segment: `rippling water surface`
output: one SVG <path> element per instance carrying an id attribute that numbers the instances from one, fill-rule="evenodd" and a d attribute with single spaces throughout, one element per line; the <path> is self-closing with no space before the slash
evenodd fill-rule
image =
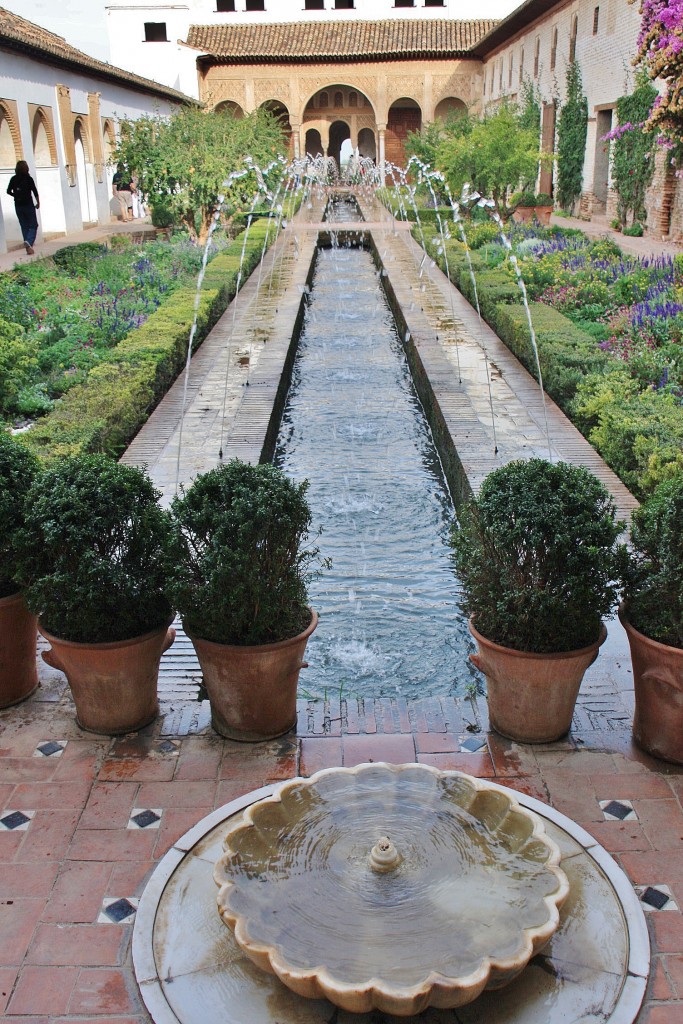
<path id="1" fill-rule="evenodd" d="M 396 329 L 370 254 L 362 249 L 321 249 L 278 444 L 276 462 L 295 480 L 310 479 L 309 498 L 316 528 L 322 526 L 321 552 L 332 559 L 333 567 L 311 586 L 311 599 L 321 619 L 306 651 L 310 667 L 301 673 L 300 688 L 302 695 L 424 696 L 452 692 L 473 677 L 467 663 L 468 640 L 466 622 L 457 604 L 457 584 L 450 559 L 448 536 L 454 513 L 428 426 L 418 402 Z"/>

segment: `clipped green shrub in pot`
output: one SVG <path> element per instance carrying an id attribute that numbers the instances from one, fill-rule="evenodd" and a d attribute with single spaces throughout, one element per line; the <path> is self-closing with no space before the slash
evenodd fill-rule
<path id="1" fill-rule="evenodd" d="M 491 726 L 504 735 L 523 742 L 550 742 L 568 732 L 583 673 L 595 659 L 607 633 L 601 620 L 615 605 L 626 549 L 617 542 L 624 524 L 616 519 L 614 501 L 599 481 L 586 468 L 537 459 L 513 462 L 494 471 L 485 480 L 477 497 L 463 510 L 460 528 L 453 533 L 453 549 L 471 629 L 480 651 L 471 658 L 487 677 Z"/>
<path id="2" fill-rule="evenodd" d="M 632 553 L 626 579 L 624 602 L 618 611 L 628 636 L 634 673 L 635 707 L 633 730 L 636 742 L 656 757 L 683 764 L 683 475 L 660 485 L 649 499 L 634 513 L 631 533 Z"/>
<path id="3" fill-rule="evenodd" d="M 118 464 L 105 456 L 93 455 L 67 459 L 44 472 L 28 492 L 24 526 L 17 536 L 17 578 L 24 584 L 27 604 L 39 617 L 39 628 L 52 647 L 43 653 L 44 661 L 66 673 L 75 703 L 78 723 L 86 730 L 114 735 L 142 728 L 158 714 L 157 679 L 160 656 L 176 637 L 169 625 L 173 615 L 164 591 L 169 539 L 169 517 L 158 504 L 158 494 L 144 470 Z"/>
<path id="4" fill-rule="evenodd" d="M 16 539 L 23 526 L 26 496 L 38 473 L 38 460 L 7 433 L 0 433 L 0 708 L 9 707 L 27 698 L 38 686 L 36 659 L 37 619 L 26 606 L 23 595 L 16 580 Z"/>
<path id="5" fill-rule="evenodd" d="M 234 460 L 201 476 L 171 505 L 176 541 L 176 555 L 169 571 L 169 594 L 196 649 L 209 695 L 214 728 L 223 736 L 246 741 L 267 740 L 290 730 L 296 722 L 296 688 L 306 643 L 317 624 L 317 615 L 308 607 L 307 586 L 319 561 L 317 548 L 307 546 L 312 516 L 306 499 L 307 481 L 297 485 L 271 464 L 253 465 Z"/>

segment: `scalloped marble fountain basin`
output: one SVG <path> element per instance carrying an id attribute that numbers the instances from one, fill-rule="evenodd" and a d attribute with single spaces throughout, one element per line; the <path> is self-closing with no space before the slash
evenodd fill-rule
<path id="1" fill-rule="evenodd" d="M 556 844 L 547 836 L 540 816 L 520 806 L 512 796 L 464 773 L 438 771 L 427 766 L 377 764 L 323 770 L 310 778 L 287 781 L 272 795 L 251 805 L 224 839 L 224 854 L 215 865 L 219 913 L 248 957 L 301 996 L 326 999 L 347 1011 L 362 1013 L 375 1009 L 405 1017 L 429 1007 L 454 1008 L 472 1001 L 485 989 L 502 987 L 512 981 L 558 929 L 559 908 L 570 890 Z"/>

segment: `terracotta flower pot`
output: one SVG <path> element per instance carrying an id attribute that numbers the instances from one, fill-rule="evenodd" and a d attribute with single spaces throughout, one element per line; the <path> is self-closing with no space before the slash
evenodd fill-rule
<path id="1" fill-rule="evenodd" d="M 550 206 L 535 206 L 535 216 L 538 222 L 541 226 L 545 226 L 549 225 L 553 209 L 553 206 L 549 205 Z"/>
<path id="2" fill-rule="evenodd" d="M 529 653 L 506 648 L 492 642 L 479 634 L 470 619 L 469 628 L 479 647 L 478 653 L 470 655 L 471 660 L 486 676 L 490 725 L 503 736 L 523 743 L 547 743 L 558 739 L 569 731 L 580 685 L 586 670 L 595 660 L 608 632 L 602 624 L 600 637 L 594 644 L 573 651 L 549 654 Z"/>
<path id="3" fill-rule="evenodd" d="M 633 725 L 633 735 L 637 744 L 656 757 L 683 765 L 683 649 L 672 647 L 653 640 L 636 630 L 627 619 L 628 610 L 623 604 L 619 609 L 619 618 L 626 631 L 630 647 L 634 679 L 635 711 Z"/>
<path id="4" fill-rule="evenodd" d="M 536 207 L 532 206 L 518 206 L 512 215 L 513 220 L 518 223 L 530 223 L 533 221 Z"/>
<path id="5" fill-rule="evenodd" d="M 9 707 L 23 701 L 33 693 L 38 685 L 37 665 L 36 661 L 37 619 L 27 608 L 21 592 L 0 599 L 0 709 Z"/>
<path id="6" fill-rule="evenodd" d="M 203 674 L 211 706 L 213 728 L 223 737 L 245 742 L 255 742 L 269 740 L 284 734 L 296 725 L 296 696 L 300 669 L 306 666 L 303 657 L 308 639 L 318 624 L 318 615 L 311 608 L 311 621 L 307 629 L 293 638 L 276 643 L 251 646 L 242 646 L 218 644 L 188 633 L 194 645 Z"/>
<path id="7" fill-rule="evenodd" d="M 67 677 L 76 709 L 77 722 L 83 730 L 110 735 L 116 735 L 138 730 L 153 721 L 158 713 L 157 682 L 160 657 L 175 641 L 175 631 L 166 624 L 156 630 L 128 640 L 109 643 L 77 643 L 52 636 L 41 625 L 39 630 L 52 646 L 41 655 L 46 663 L 64 672 Z"/>

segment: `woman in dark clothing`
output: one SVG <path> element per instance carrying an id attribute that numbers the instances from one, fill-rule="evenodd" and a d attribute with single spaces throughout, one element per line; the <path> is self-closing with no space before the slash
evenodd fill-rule
<path id="1" fill-rule="evenodd" d="M 36 237 L 38 226 L 36 211 L 40 206 L 39 195 L 34 181 L 30 174 L 27 162 L 21 159 L 16 165 L 15 173 L 8 183 L 7 193 L 14 198 L 15 209 L 22 233 L 27 254 L 31 255 L 34 253 L 33 244 Z M 35 207 L 33 200 L 35 195 Z"/>

